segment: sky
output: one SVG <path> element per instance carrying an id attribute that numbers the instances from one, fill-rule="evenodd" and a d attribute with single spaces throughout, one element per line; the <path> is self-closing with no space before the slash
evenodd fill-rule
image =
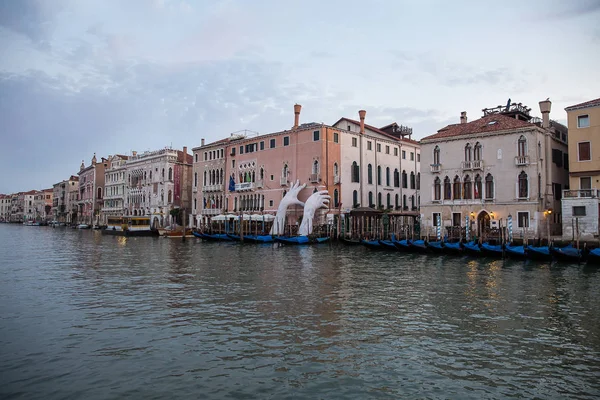
<path id="1" fill-rule="evenodd" d="M 91 158 L 171 147 L 198 147 L 203 137 L 208 143 L 242 130 L 263 134 L 292 128 L 294 103 L 303 105 L 300 121 L 332 124 L 342 117 L 357 119 L 359 108 L 367 110 L 366 123 L 380 127 L 395 121 L 412 127 L 414 140 L 430 135 L 450 123 L 459 123 L 460 111 L 467 111 L 469 121 L 481 117 L 483 108 L 506 104 L 508 99 L 531 106 L 533 115 L 540 116 L 538 102 L 549 97 L 552 102 L 551 118 L 566 123 L 566 106 L 600 97 L 600 23 L 600 0 L 531 0 L 518 2 L 372 0 L 211 0 L 0 0 L 0 194 L 47 188 L 77 172 L 83 159 L 88 166 Z"/>

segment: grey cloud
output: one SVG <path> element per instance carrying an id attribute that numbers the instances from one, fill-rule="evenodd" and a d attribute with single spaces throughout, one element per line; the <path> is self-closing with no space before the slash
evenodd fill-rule
<path id="1" fill-rule="evenodd" d="M 578 1 L 564 2 L 560 2 L 560 9 L 547 14 L 547 19 L 565 19 L 576 18 L 600 12 L 600 0 L 576 0 Z"/>
<path id="2" fill-rule="evenodd" d="M 34 42 L 46 45 L 48 37 L 54 17 L 64 8 L 64 1 L 25 0 L 0 0 L 0 26 L 26 36 Z"/>

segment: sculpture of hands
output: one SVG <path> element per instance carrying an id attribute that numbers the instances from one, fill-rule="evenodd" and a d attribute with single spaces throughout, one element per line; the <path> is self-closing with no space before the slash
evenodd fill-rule
<path id="1" fill-rule="evenodd" d="M 270 235 L 280 235 L 284 233 L 285 223 L 285 219 L 288 206 L 293 205 L 299 205 L 304 207 L 306 205 L 297 198 L 300 191 L 306 187 L 306 183 L 301 185 L 299 180 L 296 180 L 279 204 L 278 210 L 274 221 L 270 231 Z"/>
<path id="2" fill-rule="evenodd" d="M 298 233 L 301 237 L 312 233 L 314 215 L 317 209 L 323 208 L 327 208 L 331 197 L 329 195 L 327 190 L 322 190 L 314 193 L 308 198 L 305 204 L 304 209 L 304 213 L 300 227 Z"/>

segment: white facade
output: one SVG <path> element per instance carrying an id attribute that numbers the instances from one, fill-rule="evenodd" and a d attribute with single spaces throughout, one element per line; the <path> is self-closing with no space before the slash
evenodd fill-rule
<path id="1" fill-rule="evenodd" d="M 111 216 L 121 216 L 124 214 L 125 206 L 125 200 L 127 196 L 127 171 L 126 164 L 128 157 L 120 155 L 108 156 L 110 168 L 109 166 L 105 171 L 105 180 L 104 203 L 101 211 L 104 223 L 106 223 L 106 217 Z"/>
<path id="2" fill-rule="evenodd" d="M 226 147 L 229 141 L 227 139 L 206 145 L 203 144 L 199 147 L 193 148 L 193 154 L 194 160 L 192 190 L 193 194 L 193 200 L 192 215 L 197 226 L 207 223 L 210 217 L 222 213 L 225 206 L 225 192 L 228 179 L 225 175 L 227 156 L 225 152 Z"/>

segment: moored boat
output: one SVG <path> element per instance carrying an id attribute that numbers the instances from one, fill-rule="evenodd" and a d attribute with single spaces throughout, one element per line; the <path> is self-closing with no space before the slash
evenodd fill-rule
<path id="1" fill-rule="evenodd" d="M 274 238 L 275 241 L 283 244 L 300 245 L 313 244 L 317 244 L 324 243 L 330 239 L 327 237 L 315 238 L 311 238 L 308 236 L 305 235 L 301 236 L 296 236 L 290 237 L 278 236 Z"/>
<path id="2" fill-rule="evenodd" d="M 579 262 L 583 261 L 585 255 L 582 249 L 578 249 L 571 244 L 563 247 L 553 247 L 555 246 L 550 247 L 550 253 L 557 259 L 563 261 L 575 262 Z"/>
<path id="3" fill-rule="evenodd" d="M 355 245 L 360 245 L 362 244 L 360 239 L 354 239 L 341 237 L 340 240 L 343 244 L 354 246 Z"/>
<path id="4" fill-rule="evenodd" d="M 466 253 L 473 255 L 481 255 L 482 253 L 481 248 L 478 242 L 474 241 L 470 241 L 463 244 L 463 248 Z"/>
<path id="5" fill-rule="evenodd" d="M 503 246 L 501 245 L 494 245 L 490 244 L 487 242 L 483 242 L 481 245 L 481 251 L 484 255 L 492 257 L 501 258 L 503 257 Z"/>
<path id="6" fill-rule="evenodd" d="M 154 229 L 151 229 L 150 221 L 150 217 L 107 217 L 107 226 L 101 230 L 101 233 L 106 235 L 142 237 L 143 236 L 158 236 L 158 231 Z"/>
<path id="7" fill-rule="evenodd" d="M 600 248 L 594 248 L 589 251 L 587 255 L 587 263 L 590 264 L 600 265 Z"/>
<path id="8" fill-rule="evenodd" d="M 382 249 L 396 251 L 397 249 L 393 242 L 393 238 L 392 240 L 379 240 L 380 246 L 381 244 Z"/>
<path id="9" fill-rule="evenodd" d="M 527 258 L 539 260 L 544 260 L 548 261 L 552 260 L 552 255 L 548 246 L 533 246 L 527 245 L 525 248 L 525 253 L 526 251 Z"/>
<path id="10" fill-rule="evenodd" d="M 445 246 L 444 242 L 440 241 L 434 241 L 430 242 L 427 242 L 426 244 L 428 249 L 433 252 L 436 253 L 440 253 L 444 252 L 445 248 Z"/>
<path id="11" fill-rule="evenodd" d="M 420 239 L 418 240 L 410 241 L 409 244 L 409 251 L 418 252 L 426 252 L 427 250 L 427 245 L 425 241 Z"/>
<path id="12" fill-rule="evenodd" d="M 514 245 L 506 244 L 505 247 L 505 253 L 507 257 L 518 259 L 523 259 L 527 257 L 525 249 L 526 248 L 522 245 Z"/>
<path id="13" fill-rule="evenodd" d="M 395 245 L 398 250 L 405 251 L 410 251 L 410 240 L 406 239 L 398 240 L 392 239 L 393 244 Z"/>
<path id="14" fill-rule="evenodd" d="M 365 247 L 378 250 L 382 249 L 382 245 L 380 244 L 379 240 L 375 239 L 376 240 L 367 240 L 363 239 L 361 242 Z"/>
<path id="15" fill-rule="evenodd" d="M 244 240 L 245 242 L 256 243 L 270 243 L 274 242 L 273 236 L 269 235 L 246 235 L 244 236 Z"/>
<path id="16" fill-rule="evenodd" d="M 463 252 L 463 248 L 461 244 L 461 242 L 445 242 L 444 245 L 444 249 L 446 253 L 451 254 L 460 254 Z"/>

